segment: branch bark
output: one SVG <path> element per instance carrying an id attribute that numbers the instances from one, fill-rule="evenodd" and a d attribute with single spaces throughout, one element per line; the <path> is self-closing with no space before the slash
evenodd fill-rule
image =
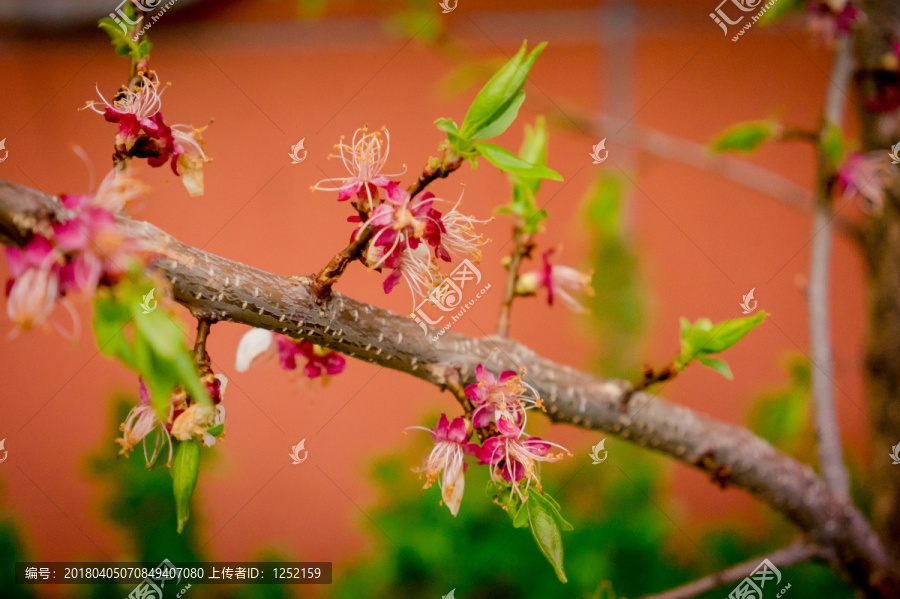
<path id="1" fill-rule="evenodd" d="M 856 507 L 837 498 L 808 466 L 791 459 L 742 427 L 721 422 L 645 393 L 635 393 L 625 410 L 620 412 L 620 399 L 629 387 L 628 381 L 601 379 L 546 359 L 515 341 L 498 337 L 474 339 L 449 331 L 433 343 L 417 324 L 406 318 L 335 292 L 322 305 L 317 303 L 311 277 L 284 277 L 235 262 L 184 244 L 150 224 L 121 217 L 120 226 L 157 257 L 152 266 L 172 283 L 174 298 L 196 317 L 223 320 L 279 332 L 451 389 L 473 382 L 475 367 L 495 354 L 496 368 L 526 368 L 528 382 L 539 390 L 551 420 L 612 434 L 714 475 L 717 481 L 744 489 L 793 521 L 810 541 L 834 552 L 834 567 L 870 598 L 900 597 L 900 576 L 871 528 Z M 61 217 L 60 201 L 31 188 L 0 180 L 0 242 L 22 245 L 44 219 Z"/>

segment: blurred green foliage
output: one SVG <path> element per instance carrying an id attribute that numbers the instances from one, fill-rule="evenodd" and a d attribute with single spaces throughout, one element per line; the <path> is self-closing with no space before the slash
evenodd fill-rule
<path id="1" fill-rule="evenodd" d="M 642 283 L 639 258 L 626 226 L 626 208 L 623 176 L 605 174 L 600 176 L 590 188 L 583 201 L 583 214 L 589 236 L 591 267 L 593 271 L 592 284 L 595 294 L 584 302 L 591 311 L 591 321 L 601 344 L 591 367 L 609 377 L 616 377 L 634 380 L 639 377 L 643 350 L 641 339 L 646 318 L 645 290 Z"/>

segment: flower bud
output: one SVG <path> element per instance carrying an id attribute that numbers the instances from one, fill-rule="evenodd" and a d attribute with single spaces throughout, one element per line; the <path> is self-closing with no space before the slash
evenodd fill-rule
<path id="1" fill-rule="evenodd" d="M 541 281 L 539 273 L 535 271 L 524 273 L 517 278 L 515 289 L 515 294 L 519 296 L 527 296 L 534 295 L 541 285 Z"/>

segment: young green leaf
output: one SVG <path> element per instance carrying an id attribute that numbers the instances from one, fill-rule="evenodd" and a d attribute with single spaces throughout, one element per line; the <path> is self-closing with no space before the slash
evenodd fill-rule
<path id="1" fill-rule="evenodd" d="M 501 171 L 508 172 L 522 177 L 551 179 L 561 181 L 562 177 L 559 173 L 545 166 L 527 162 L 517 157 L 504 148 L 488 143 L 479 143 L 476 148 L 480 154 Z"/>
<path id="2" fill-rule="evenodd" d="M 535 197 L 541 186 L 543 179 L 539 177 L 532 177 L 510 174 L 510 180 L 512 184 L 512 199 L 510 203 L 497 208 L 497 212 L 503 214 L 511 214 L 518 217 L 517 225 L 523 232 L 530 234 L 540 232 L 543 228 L 540 223 L 547 218 L 547 213 L 537 207 Z M 519 153 L 519 157 L 522 161 L 539 166 L 546 166 L 547 146 L 547 136 L 544 117 L 539 117 L 536 121 L 534 127 L 525 125 L 525 138 Z"/>
<path id="3" fill-rule="evenodd" d="M 497 71 L 476 96 L 467 113 L 461 127 L 461 137 L 468 140 L 483 140 L 500 134 L 513 122 L 524 99 L 523 87 L 528 75 L 536 60 L 545 47 L 546 43 L 539 44 L 532 52 L 526 55 L 528 45 L 526 40 L 513 58 Z"/>
<path id="4" fill-rule="evenodd" d="M 841 130 L 839 126 L 833 123 L 829 122 L 826 127 L 820 145 L 821 149 L 827 159 L 829 166 L 833 169 L 837 169 L 840 164 L 843 163 L 845 154 L 845 141 Z"/>
<path id="5" fill-rule="evenodd" d="M 563 519 L 558 510 L 558 504 L 548 496 L 532 490 L 522 508 L 528 510 L 528 518 L 532 534 L 540 550 L 552 565 L 560 581 L 564 583 L 568 581 L 563 566 L 563 548 L 561 530 L 572 530 L 571 525 Z"/>
<path id="6" fill-rule="evenodd" d="M 709 355 L 719 353 L 733 346 L 764 320 L 769 313 L 760 312 L 752 316 L 724 321 L 715 325 L 708 319 L 699 319 L 692 325 L 687 319 L 681 318 L 681 354 L 673 361 L 677 370 L 682 370 L 692 361 L 696 359 L 730 379 L 732 378 L 731 370 L 725 362 L 721 360 L 708 358 Z"/>
<path id="7" fill-rule="evenodd" d="M 177 533 L 181 533 L 190 515 L 190 501 L 196 486 L 199 472 L 200 458 L 200 443 L 196 440 L 180 441 L 175 451 L 174 460 L 171 469 L 173 481 L 173 491 L 176 503 Z"/>
<path id="8" fill-rule="evenodd" d="M 781 134 L 781 125 L 772 121 L 753 121 L 738 124 L 728 129 L 711 143 L 711 150 L 721 153 L 730 152 L 754 152 L 764 143 Z"/>

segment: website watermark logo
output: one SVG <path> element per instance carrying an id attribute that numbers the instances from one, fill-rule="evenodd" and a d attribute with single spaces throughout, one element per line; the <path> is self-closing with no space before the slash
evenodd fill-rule
<path id="1" fill-rule="evenodd" d="M 435 341 L 455 323 L 461 319 L 463 314 L 477 302 L 491 286 L 490 282 L 476 293 L 471 293 L 472 289 L 480 284 L 482 277 L 480 272 L 469 259 L 464 259 L 453 271 L 422 300 L 410 316 L 422 329 L 424 334 L 428 335 L 427 324 L 442 328 L 439 332 L 432 336 L 430 340 Z M 469 282 L 468 295 L 471 299 L 464 303 L 464 290 Z"/>
<path id="2" fill-rule="evenodd" d="M 767 10 L 773 6 L 779 0 L 770 0 L 763 5 L 763 0 L 722 0 L 714 12 L 710 13 L 711 19 L 722 28 L 724 35 L 729 36 L 729 27 L 741 24 L 748 15 L 750 18 L 731 40 L 736 41 L 760 19 Z M 758 10 L 754 16 L 745 14 Z M 731 19 L 732 15 L 738 18 Z"/>
<path id="3" fill-rule="evenodd" d="M 292 447 L 292 451 L 289 455 L 293 461 L 292 465 L 302 464 L 308 457 L 308 452 L 305 448 L 305 438 L 296 445 Z M 300 454 L 301 450 L 303 452 L 303 456 L 301 459 Z"/>
<path id="4" fill-rule="evenodd" d="M 442 596 L 442 599 L 455 599 L 454 595 L 455 593 L 455 588 L 448 593 L 448 594 L 444 596 Z"/>
<path id="5" fill-rule="evenodd" d="M 593 150 L 590 155 L 593 160 L 593 164 L 599 164 L 603 162 L 607 159 L 608 155 L 608 150 L 605 149 L 606 137 L 600 141 L 600 142 L 593 146 Z M 601 159 L 600 155 L 600 151 L 604 151 L 604 153 Z"/>
<path id="6" fill-rule="evenodd" d="M 891 151 L 889 155 L 892 160 L 892 164 L 900 164 L 900 142 L 892 146 Z M 2 141 L 0 141 L 0 149 L 2 149 Z"/>
<path id="7" fill-rule="evenodd" d="M 305 137 L 303 138 L 293 146 L 292 145 L 291 151 L 289 154 L 292 160 L 292 164 L 298 164 L 305 160 L 307 156 L 307 152 L 304 148 Z M 302 158 L 298 153 L 302 151 L 303 153 Z"/>
<path id="8" fill-rule="evenodd" d="M 6 139 L 5 137 L 4 139 L 0 140 L 0 151 L 4 151 L 2 158 L 0 158 L 0 163 L 4 162 L 7 159 L 8 155 L 8 150 L 5 149 L 5 145 Z"/>
<path id="9" fill-rule="evenodd" d="M 893 453 L 889 454 L 893 461 L 892 464 L 895 465 L 900 464 L 900 443 L 892 447 L 892 452 Z M 2 449 L 2 441 L 0 441 L 0 449 Z"/>
<path id="10" fill-rule="evenodd" d="M 773 588 L 780 584 L 782 577 L 780 570 L 773 565 L 768 559 L 764 559 L 762 563 L 738 584 L 728 596 L 728 599 L 763 599 L 764 595 L 764 589 L 767 582 L 770 583 L 769 588 Z M 784 587 L 774 596 L 776 599 L 782 597 L 787 590 L 791 588 L 790 582 Z"/>
<path id="11" fill-rule="evenodd" d="M 0 463 L 4 462 L 7 458 L 8 454 L 8 451 L 6 451 L 4 446 L 5 442 L 5 438 L 1 440 L 0 441 L 0 451 L 2 451 L 2 458 L 0 458 Z"/>
<path id="12" fill-rule="evenodd" d="M 441 0 L 439 6 L 443 9 L 442 12 L 446 14 L 455 10 L 458 4 L 458 0 L 454 0 L 451 6 L 450 0 Z"/>
<path id="13" fill-rule="evenodd" d="M 593 465 L 599 464 L 606 460 L 608 456 L 608 451 L 605 450 L 605 438 L 597 444 L 592 447 L 592 451 L 589 455 L 592 460 Z M 602 451 L 603 456 L 601 459 L 599 456 Z"/>
<path id="14" fill-rule="evenodd" d="M 177 568 L 168 559 L 164 559 L 158 566 L 149 570 L 149 575 L 130 592 L 127 599 L 163 599 L 165 583 L 174 581 L 170 588 L 181 583 L 181 572 L 184 568 Z M 192 586 L 188 584 L 174 596 L 180 598 Z"/>
<path id="15" fill-rule="evenodd" d="M 742 296 L 742 302 L 739 304 L 743 310 L 743 314 L 749 314 L 753 312 L 757 307 L 758 303 L 754 298 L 754 294 L 755 288 L 752 288 L 748 294 Z"/>
<path id="16" fill-rule="evenodd" d="M 148 314 L 155 310 L 158 304 L 158 303 L 153 296 L 155 289 L 156 288 L 152 288 L 149 293 L 143 296 L 143 300 L 140 304 L 144 314 Z"/>

